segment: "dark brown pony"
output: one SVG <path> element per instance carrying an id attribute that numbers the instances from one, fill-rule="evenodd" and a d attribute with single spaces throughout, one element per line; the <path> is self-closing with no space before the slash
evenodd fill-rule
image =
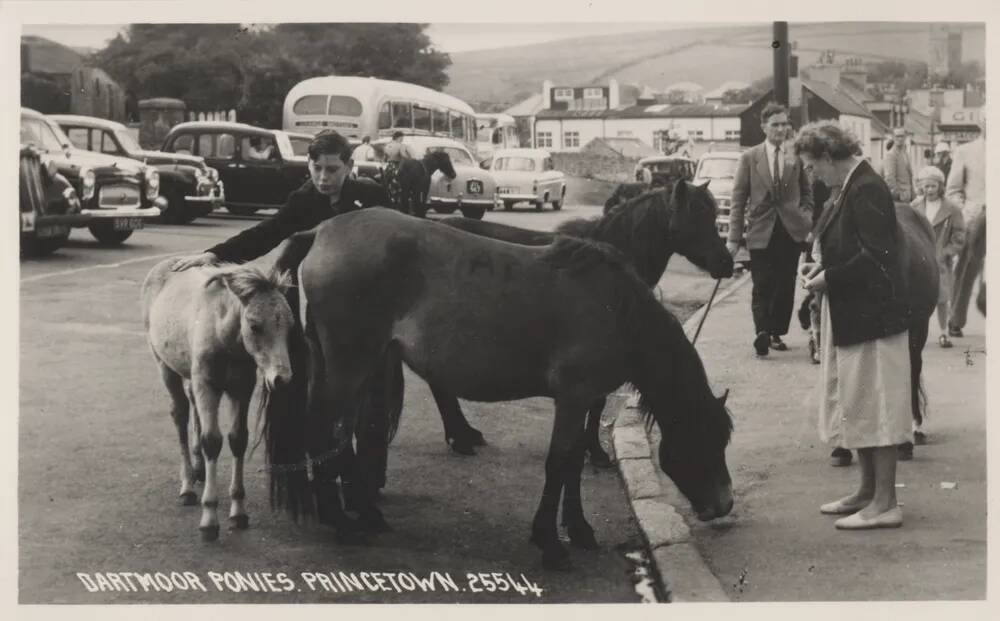
<path id="1" fill-rule="evenodd" d="M 328 455 L 346 454 L 356 431 L 363 434 L 370 420 L 384 420 L 402 406 L 403 384 L 397 360 L 402 360 L 421 378 L 460 398 L 491 403 L 544 395 L 555 400 L 555 412 L 543 494 L 533 522 L 531 540 L 542 549 L 545 567 L 563 567 L 568 556 L 558 537 L 556 516 L 560 500 L 572 544 L 595 548 L 594 534 L 583 514 L 580 492 L 586 411 L 593 402 L 628 381 L 639 391 L 642 414 L 661 429 L 660 465 L 689 500 L 701 520 L 727 515 L 734 501 L 724 452 L 733 426 L 724 399 L 713 397 L 702 363 L 677 319 L 665 309 L 619 253 L 609 246 L 563 236 L 547 247 L 530 247 L 493 240 L 382 209 L 368 209 L 339 216 L 319 226 L 299 271 L 308 351 L 308 396 L 304 419 L 269 407 L 266 422 L 268 458 L 298 463 L 311 457 L 316 508 L 321 514 L 338 510 L 334 478 L 341 473 Z M 303 485 L 279 483 L 289 472 L 272 468 L 272 488 L 281 490 L 276 502 L 308 510 L 313 497 Z"/>
<path id="2" fill-rule="evenodd" d="M 608 211 L 601 217 L 569 220 L 559 225 L 553 233 L 528 230 L 492 222 L 458 217 L 444 218 L 442 223 L 480 235 L 514 243 L 535 246 L 549 245 L 561 234 L 607 243 L 620 251 L 650 289 L 659 282 L 673 253 L 678 252 L 702 269 L 709 271 L 714 278 L 729 278 L 733 272 L 733 261 L 715 227 L 716 205 L 706 186 L 680 182 L 671 188 L 645 192 Z M 432 384 L 430 388 L 442 417 L 447 442 L 457 453 L 474 455 L 473 447 L 486 444 L 482 434 L 470 425 L 462 413 L 457 399 Z M 602 396 L 590 408 L 587 424 L 587 452 L 593 464 L 604 467 L 611 464 L 610 458 L 601 446 L 599 439 L 600 418 L 606 403 Z"/>
<path id="3" fill-rule="evenodd" d="M 427 200 L 431 178 L 435 172 L 439 170 L 450 179 L 455 179 L 456 173 L 448 153 L 442 150 L 428 150 L 421 160 L 405 159 L 400 163 L 396 178 L 400 188 L 397 207 L 401 212 L 423 218 L 426 214 L 427 208 Z"/>

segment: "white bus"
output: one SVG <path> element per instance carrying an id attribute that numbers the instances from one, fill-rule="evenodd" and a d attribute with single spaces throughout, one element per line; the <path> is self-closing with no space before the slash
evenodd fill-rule
<path id="1" fill-rule="evenodd" d="M 307 79 L 294 86 L 286 97 L 283 109 L 283 127 L 286 131 L 315 133 L 331 128 L 348 137 L 359 139 L 369 135 L 372 140 L 401 131 L 408 135 L 444 136 L 458 140 L 474 151 L 476 143 L 475 115 L 471 107 L 458 98 L 414 84 L 364 77 L 329 76 Z"/>
<path id="2" fill-rule="evenodd" d="M 520 142 L 515 119 L 511 116 L 506 114 L 482 113 L 476 113 L 477 135 L 477 155 L 480 160 L 485 160 L 489 159 L 494 150 L 520 148 Z"/>

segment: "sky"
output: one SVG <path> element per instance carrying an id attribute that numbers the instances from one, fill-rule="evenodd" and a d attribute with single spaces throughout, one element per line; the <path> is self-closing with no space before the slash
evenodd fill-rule
<path id="1" fill-rule="evenodd" d="M 683 24 L 662 22 L 592 23 L 525 23 L 521 24 L 499 23 L 476 24 L 464 23 L 441 23 L 431 24 L 427 31 L 437 50 L 451 53 L 481 49 L 518 46 L 583 36 L 672 29 L 704 26 L 709 24 L 692 22 Z M 83 47 L 102 48 L 125 25 L 121 24 L 103 25 L 24 25 L 24 34 L 41 36 L 71 47 Z M 715 22 L 713 26 L 724 26 L 729 25 Z"/>

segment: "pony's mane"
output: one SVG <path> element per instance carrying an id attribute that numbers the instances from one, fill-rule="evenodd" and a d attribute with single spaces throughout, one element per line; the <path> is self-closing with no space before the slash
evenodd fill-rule
<path id="1" fill-rule="evenodd" d="M 629 326 L 632 330 L 631 337 L 635 350 L 631 360 L 630 381 L 639 393 L 639 410 L 647 426 L 657 423 L 665 440 L 680 453 L 697 453 L 721 448 L 728 444 L 733 427 L 732 419 L 727 408 L 723 407 L 712 393 L 703 363 L 695 348 L 688 339 L 679 320 L 651 296 L 637 303 Z"/>
<path id="2" fill-rule="evenodd" d="M 593 239 L 557 234 L 553 242 L 544 249 L 541 260 L 558 269 L 567 270 L 576 275 L 586 274 L 600 267 L 608 267 L 615 271 L 632 272 L 631 267 L 621 252 L 614 246 Z"/>
<path id="3" fill-rule="evenodd" d="M 292 286 L 292 278 L 289 272 L 272 271 L 266 275 L 259 267 L 242 264 L 229 264 L 220 264 L 212 278 L 223 274 L 227 275 L 228 285 L 234 294 L 241 299 L 247 299 L 259 294 L 274 292 L 282 294 Z"/>

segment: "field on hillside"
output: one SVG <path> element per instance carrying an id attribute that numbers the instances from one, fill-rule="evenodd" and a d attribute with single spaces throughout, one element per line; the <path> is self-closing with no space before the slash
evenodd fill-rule
<path id="1" fill-rule="evenodd" d="M 495 101 L 515 103 L 538 91 L 546 78 L 562 84 L 606 83 L 609 77 L 615 77 L 621 84 L 639 83 L 659 90 L 676 81 L 693 81 L 710 90 L 727 80 L 753 81 L 771 73 L 771 24 L 755 26 L 678 30 L 580 38 L 535 45 L 451 54 L 453 64 L 448 71 L 451 81 L 446 91 L 468 101 Z M 807 66 L 816 60 L 820 51 L 830 49 L 872 60 L 894 59 L 910 61 L 925 61 L 928 55 L 928 28 L 926 24 L 865 22 L 857 23 L 836 22 L 819 24 L 790 24 L 790 36 L 796 43 L 801 66 Z M 963 59 L 985 61 L 985 27 L 971 23 L 964 28 Z"/>

